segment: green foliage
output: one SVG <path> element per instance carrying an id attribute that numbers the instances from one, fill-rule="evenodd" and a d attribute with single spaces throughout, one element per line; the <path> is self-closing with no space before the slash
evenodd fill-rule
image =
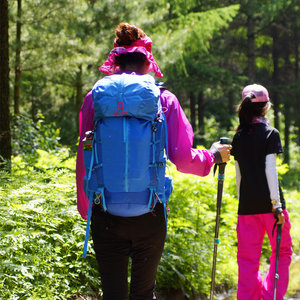
<path id="1" fill-rule="evenodd" d="M 187 64 L 190 64 L 185 60 L 189 60 L 196 66 L 206 61 L 206 56 L 210 54 L 210 43 L 212 39 L 217 37 L 221 32 L 227 28 L 233 19 L 238 14 L 239 5 L 234 5 L 203 11 L 195 2 L 191 2 L 192 6 L 188 11 L 181 9 L 180 2 L 170 6 L 169 11 L 165 11 L 165 20 L 159 23 L 158 29 L 154 29 L 155 34 L 153 35 L 156 42 L 159 46 L 158 55 L 168 59 L 163 59 L 163 67 L 173 66 L 173 72 L 167 72 L 172 76 L 176 76 L 189 77 L 189 74 L 193 74 L 194 77 L 198 77 L 195 73 L 189 70 Z M 182 82 L 183 85 L 186 85 L 190 79 L 185 78 L 186 82 Z M 204 78 L 206 74 L 202 74 Z"/>
<path id="2" fill-rule="evenodd" d="M 208 295 L 210 288 L 216 209 L 217 178 L 212 175 L 202 178 L 177 172 L 174 167 L 170 167 L 174 182 L 174 190 L 170 200 L 170 210 L 168 220 L 168 242 L 165 248 L 165 253 L 160 264 L 157 281 L 158 289 L 165 291 L 181 289 L 191 300 L 198 296 Z M 220 292 L 236 287 L 238 272 L 236 260 L 237 243 L 236 234 L 237 211 L 238 205 L 235 180 L 235 169 L 232 161 L 226 166 L 224 187 L 221 211 L 220 230 L 219 234 L 220 242 L 218 246 L 216 281 L 216 290 Z M 298 190 L 284 190 L 287 207 L 289 211 L 292 225 L 291 233 L 293 238 L 294 250 L 297 254 L 300 248 L 300 224 L 299 220 L 300 210 L 299 204 L 297 204 L 300 194 Z M 268 266 L 271 249 L 266 235 L 263 245 L 261 270 L 265 271 Z M 286 176 L 287 165 L 278 160 L 278 173 L 281 178 Z"/>
<path id="3" fill-rule="evenodd" d="M 189 297 L 193 300 L 196 295 L 208 295 L 210 287 L 212 259 L 213 255 L 215 222 L 216 212 L 216 198 L 217 178 L 212 175 L 202 178 L 196 176 L 183 174 L 176 172 L 174 168 L 170 168 L 174 181 L 174 191 L 171 197 L 170 204 L 170 209 L 168 221 L 168 243 L 165 248 L 169 255 L 164 254 L 159 270 L 157 282 L 158 288 L 163 290 L 180 289 Z M 218 247 L 216 282 L 216 286 L 217 290 L 221 291 L 235 286 L 237 279 L 236 252 L 236 239 L 235 230 L 237 206 L 234 172 L 234 166 L 232 163 L 227 165 L 226 174 L 221 212 L 220 229 L 219 237 L 221 242 Z"/>
<path id="4" fill-rule="evenodd" d="M 59 138 L 60 130 L 56 126 L 54 122 L 48 124 L 44 122 L 44 116 L 39 113 L 37 121 L 34 121 L 30 118 L 23 115 L 14 116 L 12 122 L 12 139 L 13 155 L 22 155 L 25 161 L 30 162 L 32 159 L 37 158 L 37 150 L 39 149 L 43 150 L 54 149 L 52 150 L 58 149 L 60 145 L 59 143 L 60 137 Z"/>
<path id="5" fill-rule="evenodd" d="M 295 258 L 299 252 L 300 248 L 300 205 L 299 201 L 300 197 L 300 193 L 299 188 L 295 188 L 288 191 L 289 190 L 284 190 L 285 194 L 285 198 L 287 203 L 287 208 L 289 212 L 290 216 L 289 215 L 291 222 L 291 233 L 293 241 L 293 246 L 294 256 L 294 260 Z"/>
<path id="6" fill-rule="evenodd" d="M 272 100 L 275 91 L 283 91 L 283 96 L 279 94 L 279 114 L 285 109 L 286 103 L 294 108 L 291 114 L 291 136 L 299 133 L 299 112 L 297 108 L 299 80 L 297 76 L 298 30 L 299 1 L 295 0 L 234 1 L 224 0 L 220 1 L 164 0 L 122 1 L 118 3 L 110 0 L 97 1 L 75 0 L 47 0 L 43 1 L 23 0 L 21 22 L 21 77 L 19 85 L 21 90 L 20 112 L 35 116 L 37 111 L 41 111 L 49 123 L 53 118 L 60 129 L 61 141 L 68 146 L 76 144 L 78 128 L 78 113 L 85 95 L 101 75 L 98 70 L 113 46 L 114 29 L 117 24 L 124 21 L 140 26 L 153 40 L 153 54 L 165 76 L 163 80 L 167 82 L 167 87 L 177 95 L 183 105 L 190 100 L 190 93 L 204 93 L 204 103 L 199 104 L 204 115 L 205 130 L 215 117 L 217 130 L 229 129 L 234 106 L 239 99 L 242 86 L 250 81 L 247 73 L 248 55 L 248 41 L 250 37 L 247 26 L 247 16 L 252 16 L 254 21 L 255 49 L 255 60 L 256 72 L 254 80 L 268 86 Z M 17 1 L 9 1 L 10 25 L 10 64 L 11 98 L 13 97 L 16 41 Z M 278 49 L 279 71 L 278 82 L 274 83 L 273 38 L 274 27 L 278 29 L 278 43 L 286 46 Z M 196 132 L 196 138 L 206 144 L 212 139 L 211 132 L 200 130 Z M 203 119 L 196 116 L 199 124 Z"/>
<path id="7" fill-rule="evenodd" d="M 20 156 L 13 158 L 12 174 L 1 173 L 0 190 L 0 273 L 0 289 L 1 299 L 63 299 L 75 293 L 96 294 L 99 288 L 99 282 L 96 264 L 91 248 L 87 259 L 81 258 L 85 233 L 85 223 L 79 216 L 76 210 L 76 197 L 74 183 L 74 168 L 75 162 L 74 157 L 70 159 L 68 150 L 63 149 L 59 151 L 50 153 L 42 150 L 37 150 L 38 158 L 37 163 L 33 166 L 29 166 Z"/>
<path id="8" fill-rule="evenodd" d="M 293 9 L 296 5 L 297 7 L 297 0 L 270 0 L 265 2 L 263 6 L 259 1 L 256 5 L 258 4 L 260 9 L 256 12 L 258 13 L 264 16 L 264 17 L 261 22 L 260 27 L 264 27 L 267 26 L 279 18 L 285 13 L 292 8 Z"/>
<path id="9" fill-rule="evenodd" d="M 76 208 L 75 171 L 75 157 L 70 155 L 69 150 L 62 148 L 55 151 L 36 150 L 37 160 L 28 164 L 21 155 L 14 157 L 12 164 L 12 174 L 0 172 L 0 293 L 3 299 L 65 299 L 75 294 L 94 295 L 100 294 L 100 283 L 94 253 L 90 245 L 87 259 L 81 258 L 85 232 L 85 222 L 80 218 Z M 170 209 L 168 219 L 168 239 L 157 275 L 157 289 L 161 292 L 167 292 L 171 290 L 181 290 L 191 299 L 209 294 L 210 285 L 216 210 L 217 177 L 211 174 L 202 178 L 177 172 L 171 164 L 169 168 L 174 181 L 174 189 L 169 205 Z M 221 216 L 217 262 L 216 288 L 219 292 L 236 287 L 237 279 L 236 246 L 237 197 L 236 196 L 234 163 L 230 162 L 226 166 Z M 300 218 L 299 191 L 294 188 L 284 191 L 292 225 L 292 234 L 295 254 L 300 250 Z M 262 269 L 266 269 L 270 252 L 267 238 L 263 244 Z M 288 174 L 285 164 L 278 168 L 283 180 Z"/>
<path id="10" fill-rule="evenodd" d="M 291 162 L 289 166 L 280 163 L 278 170 L 291 220 L 294 251 L 300 250 L 299 157 L 299 80 L 296 75 L 299 23 L 299 1 L 293 0 L 233 1 L 152 0 L 115 2 L 110 0 L 96 1 L 74 0 L 29 0 L 22 1 L 21 70 L 21 112 L 25 115 L 31 114 L 35 121 L 23 116 L 13 119 L 13 147 L 15 156 L 12 165 L 12 174 L 0 173 L 0 295 L 5 299 L 65 299 L 74 293 L 97 294 L 99 286 L 97 267 L 90 247 L 88 259 L 81 259 L 85 224 L 76 213 L 74 166 L 74 158 L 68 150 L 59 148 L 59 135 L 63 144 L 76 145 L 78 111 L 84 96 L 100 75 L 98 68 L 107 56 L 113 44 L 115 26 L 122 21 L 129 22 L 141 27 L 153 40 L 153 53 L 167 81 L 167 87 L 177 95 L 184 107 L 189 101 L 191 92 L 195 94 L 203 93 L 203 102 L 193 109 L 202 109 L 204 117 L 203 131 L 195 129 L 195 134 L 201 137 L 206 147 L 221 136 L 233 136 L 237 119 L 233 117 L 235 104 L 239 101 L 242 86 L 249 81 L 247 72 L 248 52 L 248 39 L 247 18 L 249 14 L 254 17 L 256 81 L 267 85 L 272 99 L 275 91 L 279 93 L 279 113 L 291 106 L 290 144 Z M 175 184 L 170 204 L 168 231 L 168 242 L 159 269 L 157 281 L 159 290 L 181 290 L 192 299 L 199 295 L 207 295 L 209 290 L 213 249 L 217 179 L 211 175 L 204 178 L 181 174 L 170 167 Z M 226 166 L 226 176 L 221 213 L 220 241 L 218 252 L 216 286 L 219 291 L 236 286 L 237 278 L 236 249 L 236 236 L 235 232 L 237 205 L 233 163 Z M 10 21 L 10 42 L 11 96 L 13 96 L 16 11 L 17 1 L 9 1 Z M 280 85 L 274 86 L 273 35 L 274 27 L 279 29 L 278 43 L 286 46 L 278 49 Z M 267 267 L 270 248 L 266 237 L 263 245 L 262 270 Z"/>

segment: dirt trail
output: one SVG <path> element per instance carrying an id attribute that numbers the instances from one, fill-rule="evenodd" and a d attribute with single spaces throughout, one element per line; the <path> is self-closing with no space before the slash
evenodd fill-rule
<path id="1" fill-rule="evenodd" d="M 292 261 L 290 268 L 290 274 L 289 287 L 286 295 L 285 300 L 300 300 L 300 252 L 298 255 L 294 255 Z M 217 295 L 214 300 L 236 300 L 236 291 L 229 291 L 229 293 L 221 295 Z"/>
<path id="2" fill-rule="evenodd" d="M 300 253 L 297 255 L 293 256 L 292 262 L 290 268 L 290 277 L 289 288 L 287 294 L 287 300 L 297 299 L 300 300 Z"/>

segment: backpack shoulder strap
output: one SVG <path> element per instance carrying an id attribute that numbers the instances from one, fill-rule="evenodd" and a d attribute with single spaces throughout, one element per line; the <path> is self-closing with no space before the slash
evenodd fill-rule
<path id="1" fill-rule="evenodd" d="M 161 113 L 163 123 L 165 138 L 165 148 L 166 152 L 167 160 L 169 159 L 168 150 L 168 139 L 167 124 L 166 117 L 163 111 Z M 164 82 L 160 82 L 155 84 L 160 88 L 160 98 L 162 94 L 166 89 L 166 87 L 164 87 Z"/>

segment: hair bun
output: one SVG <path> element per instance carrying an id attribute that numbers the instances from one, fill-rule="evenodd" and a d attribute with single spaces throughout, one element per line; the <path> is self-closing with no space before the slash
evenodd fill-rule
<path id="1" fill-rule="evenodd" d="M 135 41 L 145 36 L 145 33 L 140 29 L 133 25 L 126 23 L 120 23 L 117 27 L 115 31 L 116 33 L 116 43 L 120 46 L 133 44 L 132 43 Z"/>

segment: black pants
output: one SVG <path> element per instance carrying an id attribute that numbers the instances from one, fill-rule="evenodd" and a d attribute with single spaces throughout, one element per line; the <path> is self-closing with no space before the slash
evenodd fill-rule
<path id="1" fill-rule="evenodd" d="M 149 300 L 156 299 L 154 295 L 154 287 L 157 268 L 162 254 L 166 235 L 166 227 L 163 206 L 158 203 L 153 212 L 135 217 L 118 217 L 102 211 L 100 206 L 94 206 L 92 216 L 91 227 L 94 246 L 102 284 L 103 300 L 128 300 L 128 268 L 129 256 L 132 260 L 130 290 L 129 300 Z"/>

